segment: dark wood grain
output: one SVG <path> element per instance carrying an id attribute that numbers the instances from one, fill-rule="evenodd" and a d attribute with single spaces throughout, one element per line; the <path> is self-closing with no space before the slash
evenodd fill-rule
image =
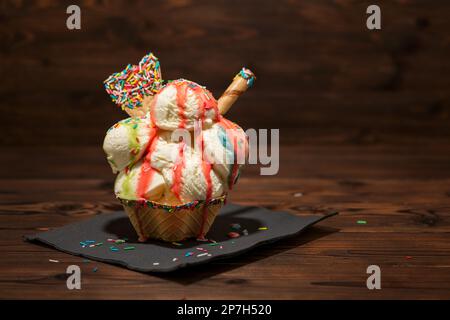
<path id="1" fill-rule="evenodd" d="M 382 6 L 382 31 L 370 32 L 365 28 L 366 8 L 372 1 L 341 0 L 337 1 L 257 0 L 235 1 L 224 0 L 206 1 L 179 0 L 127 1 L 114 0 L 80 1 L 10 1 L 0 4 L 0 64 L 3 76 L 0 88 L 0 107 L 2 111 L 2 132 L 0 143 L 7 145 L 75 145 L 99 145 L 106 128 L 125 115 L 112 103 L 102 87 L 102 82 L 109 74 L 120 70 L 128 63 L 135 63 L 148 51 L 154 51 L 161 60 L 165 79 L 188 78 L 205 85 L 218 97 L 224 91 L 234 74 L 244 65 L 250 67 L 258 77 L 255 87 L 243 96 L 230 112 L 231 119 L 237 120 L 245 128 L 284 128 L 281 138 L 284 143 L 323 144 L 367 143 L 400 145 L 410 138 L 425 145 L 429 139 L 449 141 L 450 88 L 448 35 L 450 2 L 442 0 L 433 1 L 411 0 L 383 1 Z M 66 6 L 77 2 L 82 10 L 82 30 L 70 31 L 65 27 Z M 278 117 L 273 117 L 274 107 Z"/>
<path id="2" fill-rule="evenodd" d="M 83 259 L 22 241 L 22 235 L 87 219 L 97 214 L 111 212 L 120 208 L 112 193 L 113 177 L 99 147 L 56 147 L 43 150 L 28 149 L 35 156 L 32 163 L 21 163 L 21 152 L 14 153 L 0 159 L 2 170 L 0 179 L 0 298 L 52 298 L 199 299 L 222 298 L 226 299 L 363 298 L 375 299 L 386 298 L 450 298 L 450 153 L 442 145 L 423 147 L 342 147 L 282 147 L 280 175 L 272 177 L 258 176 L 258 167 L 248 166 L 230 200 L 242 204 L 259 205 L 300 215 L 319 214 L 339 210 L 339 215 L 323 222 L 298 237 L 255 249 L 242 256 L 166 275 L 143 274 L 97 262 L 83 263 Z M 82 291 L 68 291 L 65 285 L 65 268 L 71 264 L 81 265 L 83 282 Z M 382 271 L 382 290 L 370 291 L 365 287 L 367 265 L 378 264 Z M 367 225 L 357 224 L 357 220 L 367 220 Z M 51 263 L 47 259 L 57 259 L 61 263 Z"/>
<path id="3" fill-rule="evenodd" d="M 161 0 L 21 1 L 7 0 L 0 2 L 0 51 L 2 131 L 0 140 L 0 298 L 85 298 L 165 299 L 228 298 L 232 299 L 393 298 L 450 298 L 450 89 L 449 1 L 396 0 L 382 2 L 382 31 L 370 32 L 365 28 L 365 9 L 372 1 L 238 0 Z M 135 63 L 151 49 L 161 59 L 164 79 L 187 78 L 208 86 L 217 98 L 227 86 L 233 75 L 244 65 L 250 67 L 258 77 L 255 87 L 243 95 L 229 113 L 229 117 L 245 128 L 281 128 L 280 173 L 272 177 L 259 176 L 259 166 L 247 166 L 230 200 L 242 204 L 259 205 L 300 215 L 339 210 L 340 214 L 311 229 L 301 236 L 254 250 L 245 255 L 168 275 L 142 274 L 101 263 L 84 263 L 80 258 L 21 241 L 24 234 L 61 226 L 120 208 L 113 196 L 113 178 L 100 147 L 107 127 L 126 116 L 110 100 L 102 87 L 102 80 L 128 63 Z M 83 290 L 70 292 L 65 285 L 65 268 L 70 264 L 79 264 L 83 271 Z M 65 7 L 78 3 L 82 9 L 82 31 L 67 31 Z M 380 265 L 382 272 L 382 290 L 368 290 L 365 285 L 367 267 L 370 263 Z M 367 225 L 357 224 L 357 220 L 367 220 Z M 61 263 L 50 263 L 47 259 L 57 259 Z"/>

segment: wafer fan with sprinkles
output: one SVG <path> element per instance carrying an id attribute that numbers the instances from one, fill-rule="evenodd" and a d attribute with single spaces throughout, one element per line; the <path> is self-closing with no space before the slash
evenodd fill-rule
<path id="1" fill-rule="evenodd" d="M 118 105 L 132 117 L 142 117 L 149 111 L 149 107 L 154 95 L 159 91 L 163 84 L 159 60 L 155 55 L 149 53 L 141 59 L 138 65 L 133 65 L 129 64 L 124 70 L 115 73 L 108 77 L 104 82 L 105 89 L 115 103 Z"/>

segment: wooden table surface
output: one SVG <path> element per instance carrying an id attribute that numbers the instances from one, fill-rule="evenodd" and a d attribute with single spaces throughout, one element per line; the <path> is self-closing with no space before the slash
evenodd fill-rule
<path id="1" fill-rule="evenodd" d="M 281 148 L 280 174 L 272 177 L 259 176 L 257 167 L 249 166 L 243 174 L 240 183 L 230 197 L 233 202 L 286 210 L 298 215 L 320 214 L 337 209 L 340 214 L 322 222 L 299 236 L 255 249 L 241 256 L 167 274 L 144 274 L 99 262 L 83 263 L 83 259 L 45 247 L 23 241 L 21 236 L 47 228 L 53 228 L 119 209 L 112 192 L 113 177 L 99 147 L 63 147 L 2 149 L 0 224 L 0 298 L 151 299 L 274 299 L 399 298 L 450 298 L 450 151 L 447 145 L 430 144 L 419 146 L 285 146 Z M 78 264 L 82 270 L 82 290 L 66 290 L 65 270 L 69 264 Z M 366 268 L 373 263 L 381 268 L 381 290 L 367 290 L 366 285 Z M 365 220 L 368 224 L 358 224 L 357 220 Z M 56 259 L 61 263 L 51 263 L 48 259 Z"/>
<path id="2" fill-rule="evenodd" d="M 382 11 L 382 30 L 371 31 L 366 28 L 366 9 L 373 1 L 351 1 L 282 0 L 276 2 L 269 0 L 208 0 L 14 1 L 0 1 L 0 69 L 3 75 L 0 90 L 0 109 L 2 113 L 2 132 L 0 141 L 0 298 L 121 298 L 130 299 L 171 298 L 175 299 L 218 298 L 248 299 L 425 298 L 450 298 L 450 90 L 449 1 L 398 0 L 378 1 Z M 241 66 L 248 66 L 258 77 L 254 87 L 239 99 L 227 115 L 244 128 L 279 128 L 281 145 L 280 173 L 271 177 L 259 176 L 257 167 L 248 166 L 230 200 L 241 204 L 258 205 L 302 215 L 338 210 L 340 214 L 321 223 L 300 236 L 255 249 L 242 256 L 164 275 L 142 274 L 102 263 L 84 264 L 81 258 L 22 241 L 22 235 L 61 226 L 120 208 L 113 195 L 113 178 L 100 146 L 106 129 L 125 116 L 103 90 L 102 82 L 110 74 L 121 70 L 128 63 L 136 63 L 150 50 L 160 58 L 164 80 L 186 78 L 207 86 L 218 98 Z M 70 264 L 79 264 L 83 270 L 82 291 L 66 290 L 65 269 Z M 66 8 L 71 4 L 79 4 L 82 11 L 82 30 L 68 30 Z M 368 290 L 366 268 L 373 263 L 381 268 L 382 290 Z"/>

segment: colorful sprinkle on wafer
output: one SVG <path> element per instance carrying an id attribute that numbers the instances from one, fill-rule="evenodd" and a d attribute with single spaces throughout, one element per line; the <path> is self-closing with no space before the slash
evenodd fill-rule
<path id="1" fill-rule="evenodd" d="M 123 71 L 114 73 L 104 81 L 104 85 L 107 92 L 115 103 L 122 107 L 122 109 L 128 108 L 132 109 L 136 107 L 141 107 L 145 96 L 154 95 L 161 87 L 163 82 L 161 74 L 159 59 L 151 53 L 149 53 L 141 59 L 138 65 L 133 65 L 129 64 Z"/>

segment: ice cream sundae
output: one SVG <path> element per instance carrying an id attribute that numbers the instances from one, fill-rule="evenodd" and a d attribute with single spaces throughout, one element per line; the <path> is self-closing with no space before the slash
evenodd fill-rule
<path id="1" fill-rule="evenodd" d="M 194 236 L 199 240 L 207 240 L 206 235 L 229 192 L 237 181 L 248 152 L 248 144 L 246 135 L 240 127 L 224 117 L 224 113 L 230 108 L 240 94 L 252 85 L 255 77 L 250 70 L 243 68 L 218 101 L 206 88 L 192 81 L 181 79 L 166 82 L 162 80 L 159 61 L 151 52 L 144 57 L 137 66 L 128 65 L 125 70 L 111 75 L 105 82 L 105 87 L 114 102 L 131 116 L 118 122 L 109 129 L 104 140 L 103 148 L 113 172 L 118 174 L 115 183 L 115 194 L 124 207 L 141 242 L 151 238 L 169 241 L 180 241 Z"/>

